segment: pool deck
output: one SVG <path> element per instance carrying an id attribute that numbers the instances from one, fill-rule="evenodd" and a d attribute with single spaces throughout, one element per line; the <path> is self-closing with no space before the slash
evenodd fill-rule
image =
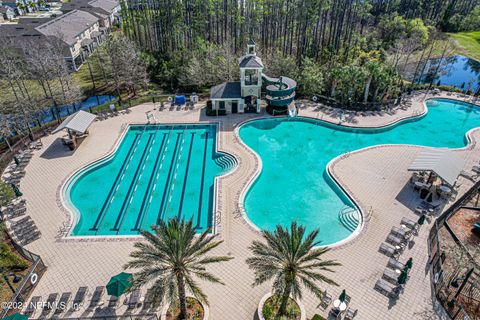
<path id="1" fill-rule="evenodd" d="M 335 287 L 323 286 L 335 299 L 344 287 L 352 299 L 350 307 L 359 310 L 355 319 L 435 319 L 427 260 L 427 237 L 429 224 L 423 226 L 413 245 L 399 258 L 403 262 L 413 256 L 414 265 L 404 293 L 394 302 L 373 289 L 375 282 L 380 279 L 389 258 L 377 251 L 393 226 L 398 226 L 402 217 L 417 218 L 412 210 L 420 200 L 407 183 L 410 176 L 406 169 L 422 147 L 388 145 L 369 148 L 354 152 L 332 163 L 331 172 L 340 183 L 371 216 L 358 236 L 351 241 L 330 251 L 325 258 L 335 259 L 342 263 L 331 276 L 341 286 Z M 132 108 L 132 113 L 93 123 L 90 134 L 75 152 L 67 151 L 59 140 L 61 133 L 43 138 L 44 148 L 35 153 L 21 182 L 21 189 L 27 201 L 27 214 L 31 216 L 42 233 L 41 238 L 27 246 L 29 250 L 40 255 L 48 268 L 31 296 L 42 296 L 44 301 L 50 293 L 76 292 L 79 286 L 88 286 L 90 295 L 96 286 L 105 285 L 111 276 L 123 271 L 122 266 L 127 262 L 135 240 L 131 238 L 66 240 L 59 237 L 58 231 L 68 216 L 59 199 L 61 187 L 69 176 L 87 164 L 111 152 L 127 123 L 145 123 L 145 112 L 154 109 L 151 103 Z M 236 258 L 208 269 L 225 282 L 225 286 L 200 283 L 210 300 L 210 319 L 253 319 L 259 300 L 270 289 L 268 284 L 252 288 L 253 274 L 244 261 L 250 254 L 248 247 L 253 239 L 260 239 L 259 233 L 245 220 L 239 207 L 239 198 L 259 167 L 258 160 L 236 137 L 235 128 L 246 120 L 268 116 L 264 114 L 247 114 L 218 117 L 207 117 L 198 109 L 187 111 L 152 111 L 160 123 L 176 123 L 220 122 L 219 148 L 236 156 L 240 166 L 236 170 L 218 180 L 217 211 L 221 217 L 217 220 L 219 237 L 225 242 L 214 251 L 218 254 L 230 255 Z M 413 98 L 412 107 L 403 114 L 360 117 L 353 122 L 355 126 L 371 127 L 387 125 L 424 110 L 420 95 Z M 102 308 L 62 313 L 63 318 L 98 315 L 126 314 L 126 307 L 120 304 L 117 309 Z M 480 157 L 480 144 L 474 143 L 468 147 L 454 151 L 466 159 L 465 170 L 469 170 Z M 309 318 L 316 313 L 324 315 L 329 311 L 318 308 L 318 301 L 305 291 L 303 299 Z M 314 117 L 338 123 L 338 118 L 316 111 L 313 105 L 300 110 L 300 115 Z M 460 176 L 459 196 L 474 184 Z M 470 135 L 476 141 L 480 141 L 480 129 Z M 37 318 L 42 315 L 39 309 L 33 316 Z M 452 97 L 443 94 L 434 96 Z"/>

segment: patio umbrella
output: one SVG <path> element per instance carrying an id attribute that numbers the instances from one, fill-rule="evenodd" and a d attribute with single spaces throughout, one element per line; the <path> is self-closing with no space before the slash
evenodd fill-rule
<path id="1" fill-rule="evenodd" d="M 407 278 L 408 276 L 407 271 L 406 273 L 404 269 L 401 274 L 399 276 L 397 280 L 397 283 L 400 285 L 402 285 L 406 284 Z"/>
<path id="2" fill-rule="evenodd" d="M 15 196 L 15 197 L 19 197 L 23 196 L 23 195 L 19 189 L 18 186 L 14 185 L 16 184 L 11 183 L 11 186 L 14 192 Z"/>
<path id="3" fill-rule="evenodd" d="M 106 286 L 108 294 L 114 296 L 118 297 L 122 295 L 126 290 L 127 288 L 131 286 L 132 278 L 132 274 L 123 272 L 119 274 L 112 277 Z"/>
<path id="4" fill-rule="evenodd" d="M 14 156 L 13 159 L 16 165 L 18 166 L 20 163 L 20 162 L 16 156 Z"/>
<path id="5" fill-rule="evenodd" d="M 11 315 L 2 319 L 6 320 L 27 320 L 29 319 L 28 316 L 27 316 L 19 313 L 15 313 Z"/>
<path id="6" fill-rule="evenodd" d="M 413 259 L 410 257 L 406 263 L 405 266 L 409 269 L 411 269 L 413 265 Z"/>
<path id="7" fill-rule="evenodd" d="M 424 215 L 426 214 L 422 214 L 418 220 L 417 222 L 419 225 L 423 225 L 425 221 L 426 216 Z"/>
<path id="8" fill-rule="evenodd" d="M 344 302 L 346 298 L 346 293 L 345 289 L 344 289 L 339 297 L 339 300 L 342 302 Z"/>

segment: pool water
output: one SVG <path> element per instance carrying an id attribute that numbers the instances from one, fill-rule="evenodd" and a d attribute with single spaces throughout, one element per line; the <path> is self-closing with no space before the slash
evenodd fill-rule
<path id="1" fill-rule="evenodd" d="M 97 162 L 76 174 L 69 182 L 65 191 L 67 202 L 76 214 L 76 224 L 70 234 L 76 236 L 109 235 L 135 235 L 161 220 L 176 216 L 188 219 L 193 218 L 194 226 L 199 233 L 213 225 L 214 189 L 214 178 L 232 169 L 236 164 L 235 159 L 227 154 L 216 152 L 216 125 L 136 125 L 129 128 L 113 155 Z"/>
<path id="2" fill-rule="evenodd" d="M 473 105 L 446 99 L 427 100 L 428 113 L 424 116 L 382 129 L 350 129 L 307 118 L 274 118 L 250 121 L 240 127 L 239 134 L 242 140 L 260 156 L 262 163 L 262 171 L 248 191 L 244 200 L 244 207 L 249 220 L 260 229 L 273 230 L 277 224 L 286 226 L 295 221 L 306 226 L 310 230 L 320 228 L 319 240 L 322 245 L 332 244 L 348 237 L 352 232 L 341 223 L 339 217 L 341 211 L 353 206 L 352 202 L 330 178 L 326 172 L 326 166 L 332 159 L 344 153 L 375 145 L 386 144 L 407 144 L 436 147 L 461 148 L 467 144 L 466 133 L 473 128 L 480 127 L 480 108 Z"/>

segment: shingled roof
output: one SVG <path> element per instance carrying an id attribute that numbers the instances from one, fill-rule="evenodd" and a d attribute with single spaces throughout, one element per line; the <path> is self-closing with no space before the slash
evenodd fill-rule
<path id="1" fill-rule="evenodd" d="M 239 62 L 240 68 L 262 68 L 264 67 L 261 59 L 258 57 L 254 55 L 245 55 L 239 59 Z"/>
<path id="2" fill-rule="evenodd" d="M 213 99 L 236 99 L 241 98 L 241 89 L 240 82 L 225 82 L 221 84 L 211 88 L 210 98 Z"/>
<path id="3" fill-rule="evenodd" d="M 64 14 L 50 21 L 35 28 L 39 32 L 47 36 L 52 36 L 57 37 L 69 45 L 72 45 L 76 43 L 76 37 L 97 22 L 99 19 L 93 15 L 87 12 L 79 10 L 74 10 Z"/>

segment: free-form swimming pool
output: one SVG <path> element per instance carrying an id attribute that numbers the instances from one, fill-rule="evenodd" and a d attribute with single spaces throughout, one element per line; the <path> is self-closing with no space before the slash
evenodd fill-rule
<path id="1" fill-rule="evenodd" d="M 115 152 L 110 156 L 91 165 L 77 173 L 66 186 L 65 194 L 68 204 L 76 214 L 76 223 L 70 235 L 79 236 L 106 235 L 127 235 L 138 234 L 140 229 L 147 229 L 160 220 L 175 216 L 193 218 L 194 226 L 200 232 L 213 225 L 214 189 L 214 178 L 233 168 L 237 163 L 232 156 L 222 153 L 216 152 L 216 125 L 134 125 L 129 128 Z"/>
<path id="2" fill-rule="evenodd" d="M 332 244 L 348 237 L 353 231 L 352 220 L 347 228 L 339 219 L 340 213 L 353 206 L 352 202 L 330 178 L 326 172 L 326 166 L 332 159 L 344 153 L 375 145 L 386 144 L 406 144 L 437 147 L 460 148 L 467 144 L 466 133 L 473 128 L 480 127 L 480 108 L 466 103 L 444 99 L 427 100 L 428 113 L 423 117 L 409 120 L 389 127 L 377 129 L 353 129 L 306 118 L 280 118 L 256 120 L 248 122 L 240 127 L 239 134 L 244 143 L 257 153 L 262 161 L 262 171 L 245 195 L 244 206 L 247 215 L 251 222 L 261 229 L 273 230 L 276 224 L 288 225 L 294 220 L 310 229 L 320 228 L 319 239 L 322 245 Z"/>

